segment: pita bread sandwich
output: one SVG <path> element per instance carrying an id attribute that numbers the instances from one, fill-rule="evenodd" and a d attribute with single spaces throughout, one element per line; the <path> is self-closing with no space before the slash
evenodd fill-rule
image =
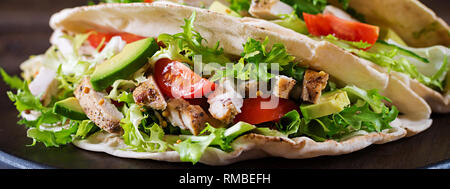
<path id="1" fill-rule="evenodd" d="M 448 47 L 450 43 L 450 31 L 448 25 L 431 10 L 417 0 L 378 0 L 372 1 L 360 0 L 231 0 L 169 0 L 191 6 L 201 7 L 231 16 L 242 17 L 252 17 L 267 20 L 300 33 L 310 36 L 315 39 L 328 41 L 359 57 L 370 61 L 376 69 L 380 69 L 392 75 L 391 77 L 401 81 L 428 102 L 434 112 L 441 113 L 450 113 L 450 86 L 447 82 L 449 66 L 447 60 L 450 54 Z"/>
<path id="2" fill-rule="evenodd" d="M 50 147 L 72 143 L 79 148 L 91 151 L 104 152 L 117 157 L 179 162 L 183 161 L 213 165 L 224 165 L 244 160 L 273 156 L 296 159 L 350 153 L 364 148 L 372 144 L 382 144 L 421 132 L 431 125 L 431 110 L 427 103 L 407 85 L 365 59 L 360 58 L 325 40 L 317 40 L 263 19 L 233 17 L 204 9 L 167 2 L 103 4 L 62 10 L 51 17 L 50 24 L 54 31 L 50 41 L 52 45 L 44 54 L 32 57 L 21 65 L 23 80 L 16 76 L 10 76 L 1 70 L 2 77 L 16 92 L 9 91 L 8 95 L 20 113 L 20 123 L 27 126 L 27 136 Z"/>

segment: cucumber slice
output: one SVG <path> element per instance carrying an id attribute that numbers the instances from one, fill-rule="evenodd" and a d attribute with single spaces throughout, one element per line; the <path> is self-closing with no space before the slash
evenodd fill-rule
<path id="1" fill-rule="evenodd" d="M 425 63 L 429 63 L 429 60 L 425 58 L 420 56 L 417 54 L 413 52 L 398 46 L 393 44 L 391 44 L 381 40 L 378 40 L 372 47 L 370 50 L 371 51 L 384 51 L 388 52 L 393 50 L 396 49 L 398 50 L 398 54 L 404 56 L 406 56 L 414 58 L 420 61 Z"/>

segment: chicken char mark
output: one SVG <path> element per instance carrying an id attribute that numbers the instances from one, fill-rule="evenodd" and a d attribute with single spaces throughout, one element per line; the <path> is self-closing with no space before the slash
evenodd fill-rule
<path id="1" fill-rule="evenodd" d="M 149 75 L 147 80 L 139 85 L 133 92 L 133 97 L 137 105 L 141 106 L 145 106 L 158 110 L 162 110 L 166 109 L 167 104 L 165 100 L 163 95 L 157 85 L 152 75 Z"/>
<path id="2" fill-rule="evenodd" d="M 97 126 L 106 131 L 110 133 L 120 134 L 123 131 L 120 125 L 120 120 L 123 119 L 123 115 L 117 108 L 109 99 L 105 98 L 106 95 L 104 93 L 95 91 L 91 85 L 89 78 L 85 78 L 77 87 L 74 92 L 75 97 L 78 99 L 80 105 L 83 109 L 89 119 L 94 122 Z"/>
<path id="3" fill-rule="evenodd" d="M 164 111 L 168 111 L 167 117 L 170 122 L 173 126 L 177 126 L 183 129 L 189 129 L 193 135 L 198 135 L 205 127 L 206 121 L 208 120 L 208 116 L 206 112 L 198 105 L 192 105 L 184 99 L 169 99 L 167 102 L 167 109 Z"/>
<path id="4" fill-rule="evenodd" d="M 303 83 L 302 92 L 301 96 L 303 101 L 311 102 L 312 103 L 316 103 L 318 102 L 321 95 L 322 90 L 326 87 L 329 76 L 330 75 L 322 71 L 318 72 L 311 70 L 307 70 L 305 73 Z"/>

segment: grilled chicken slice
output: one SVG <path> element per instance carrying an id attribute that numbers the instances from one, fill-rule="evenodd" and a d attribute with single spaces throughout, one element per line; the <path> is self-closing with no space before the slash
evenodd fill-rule
<path id="1" fill-rule="evenodd" d="M 291 14 L 294 10 L 292 7 L 284 3 L 279 0 L 252 0 L 251 5 L 249 11 L 250 14 L 255 17 L 270 20 L 277 19 L 281 18 L 278 16 L 281 14 Z"/>
<path id="2" fill-rule="evenodd" d="M 78 99 L 80 105 L 90 120 L 92 120 L 97 126 L 110 133 L 114 133 L 119 134 L 122 132 L 122 128 L 120 126 L 120 121 L 123 117 L 122 113 L 114 106 L 108 98 L 105 98 L 106 94 L 101 92 L 94 91 L 89 78 L 85 78 L 77 87 L 74 92 L 75 97 Z"/>
<path id="3" fill-rule="evenodd" d="M 208 119 L 206 112 L 198 105 L 192 105 L 184 99 L 169 99 L 167 102 L 167 107 L 166 111 L 169 113 L 163 113 L 163 116 L 167 116 L 167 118 L 173 126 L 177 126 L 183 129 L 189 129 L 193 135 L 197 135 L 205 128 L 205 124 Z"/>
<path id="4" fill-rule="evenodd" d="M 145 106 L 158 110 L 162 110 L 166 109 L 167 104 L 165 100 L 163 95 L 157 85 L 152 75 L 150 75 L 145 82 L 141 83 L 133 92 L 133 97 L 136 103 L 137 104 L 141 106 Z"/>
<path id="5" fill-rule="evenodd" d="M 329 79 L 329 74 L 326 73 L 322 71 L 318 72 L 311 70 L 307 70 L 305 73 L 303 83 L 302 94 L 301 96 L 303 101 L 307 101 L 313 103 L 317 103 L 321 95 L 321 91 L 326 88 L 328 77 Z"/>
<path id="6" fill-rule="evenodd" d="M 234 89 L 233 85 L 232 80 L 225 79 L 221 83 L 216 89 L 208 98 L 208 102 L 210 105 L 209 111 L 212 116 L 216 119 L 228 124 L 232 122 L 235 116 L 236 115 L 241 112 L 241 108 L 243 105 L 243 97 Z"/>
<path id="7" fill-rule="evenodd" d="M 281 98 L 288 99 L 291 91 L 295 85 L 296 84 L 296 80 L 292 78 L 286 76 L 280 75 L 274 77 L 274 81 L 275 81 L 273 88 L 273 95 L 274 95 Z"/>
<path id="8" fill-rule="evenodd" d="M 238 91 L 239 94 L 241 94 L 241 96 L 244 96 L 248 98 L 256 98 L 258 93 L 259 84 L 257 80 L 248 80 L 250 81 L 245 81 L 239 84 Z M 260 82 L 262 82 L 261 80 Z"/>
<path id="9" fill-rule="evenodd" d="M 330 14 L 339 18 L 350 21 L 359 22 L 356 19 L 352 18 L 349 14 L 342 10 L 338 8 L 331 5 L 327 5 L 324 10 L 323 13 L 324 14 Z"/>
<path id="10" fill-rule="evenodd" d="M 40 96 L 40 99 L 43 105 L 45 106 L 49 104 L 51 100 L 51 97 L 55 95 L 58 91 L 58 83 L 56 79 L 56 72 L 53 70 L 43 67 L 41 67 L 38 74 L 37 75 L 34 79 L 29 85 L 30 92 L 35 96 Z"/>

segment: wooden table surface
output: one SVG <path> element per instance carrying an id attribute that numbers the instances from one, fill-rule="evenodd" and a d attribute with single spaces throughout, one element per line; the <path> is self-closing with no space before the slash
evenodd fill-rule
<path id="1" fill-rule="evenodd" d="M 256 160 L 246 161 L 230 165 L 229 167 L 242 168 L 258 167 L 271 168 L 414 168 L 426 166 L 434 163 L 450 159 L 450 115 L 435 114 L 431 116 L 434 120 L 432 127 L 416 136 L 381 145 L 373 145 L 354 153 L 332 157 L 323 157 L 301 160 L 292 160 L 280 158 L 268 158 Z M 123 159 L 109 156 L 105 154 L 83 151 L 71 145 L 60 148 L 46 148 L 40 144 L 34 147 L 25 147 L 31 143 L 31 139 L 27 138 L 25 128 L 16 124 L 18 120 L 16 110 L 6 95 L 7 88 L 4 83 L 0 81 L 0 150 L 10 155 L 42 165 L 61 168 L 78 168 L 82 167 L 99 168 L 192 168 L 192 164 L 186 163 L 176 164 L 147 160 Z M 50 16 L 61 9 L 86 4 L 86 0 L 63 1 L 59 0 L 0 0 L 0 65 L 9 73 L 20 74 L 19 65 L 31 55 L 43 54 L 50 45 L 48 41 L 52 31 L 48 25 Z M 448 22 L 450 21 L 450 2 L 446 0 L 422 0 L 441 17 Z M 196 164 L 195 168 L 203 168 L 209 166 Z M 80 159 L 85 162 L 72 163 Z"/>

